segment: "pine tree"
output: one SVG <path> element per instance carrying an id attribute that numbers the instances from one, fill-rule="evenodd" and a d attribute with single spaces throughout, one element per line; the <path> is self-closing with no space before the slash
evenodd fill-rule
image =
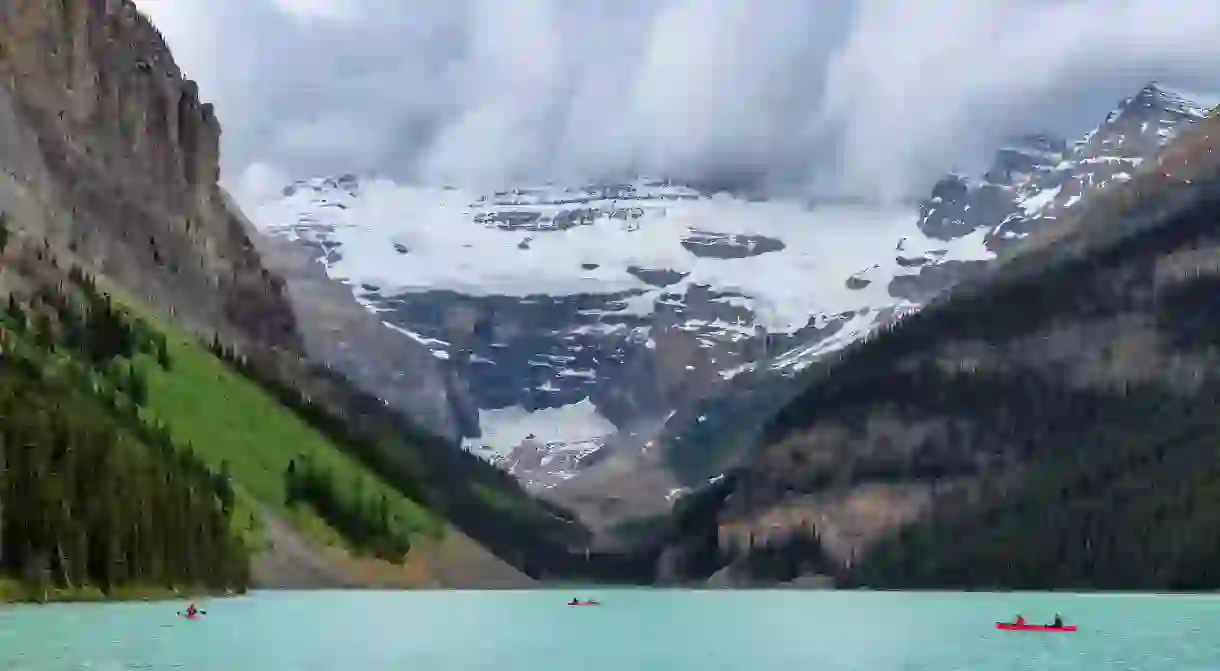
<path id="1" fill-rule="evenodd" d="M 156 346 L 157 360 L 159 365 L 163 370 L 168 371 L 171 369 L 171 361 L 166 338 L 162 335 L 158 335 L 156 342 Z"/>
<path id="2" fill-rule="evenodd" d="M 129 364 L 127 377 L 128 381 L 127 385 L 127 389 L 131 399 L 138 406 L 144 406 L 147 402 L 147 382 L 142 372 L 133 364 Z"/>

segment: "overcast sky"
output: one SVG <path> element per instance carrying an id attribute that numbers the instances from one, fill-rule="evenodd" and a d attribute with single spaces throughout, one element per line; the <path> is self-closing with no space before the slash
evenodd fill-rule
<path id="1" fill-rule="evenodd" d="M 216 105 L 224 128 L 224 169 L 230 186 L 352 171 L 373 171 L 402 180 L 482 186 L 525 180 L 569 180 L 638 172 L 738 184 L 789 185 L 816 192 L 884 199 L 921 194 L 944 170 L 976 164 L 1006 134 L 1044 128 L 1070 135 L 1082 133 L 1151 78 L 1195 91 L 1220 91 L 1220 2 L 1211 0 L 438 0 L 135 0 L 167 37 L 179 63 Z"/>

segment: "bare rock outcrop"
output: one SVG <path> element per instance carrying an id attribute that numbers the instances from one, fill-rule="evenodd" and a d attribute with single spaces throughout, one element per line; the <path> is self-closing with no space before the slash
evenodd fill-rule
<path id="1" fill-rule="evenodd" d="M 196 331 L 217 332 L 232 342 L 293 349 L 299 345 L 294 319 L 281 281 L 265 269 L 247 233 L 225 203 L 218 185 L 221 128 L 211 105 L 200 101 L 197 85 L 183 77 L 160 34 L 129 0 L 5 0 L 0 8 L 0 208 L 11 215 L 13 225 L 139 298 Z"/>

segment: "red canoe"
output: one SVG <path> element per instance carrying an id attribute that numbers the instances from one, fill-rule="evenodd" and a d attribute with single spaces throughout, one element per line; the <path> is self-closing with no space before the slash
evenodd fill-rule
<path id="1" fill-rule="evenodd" d="M 570 602 L 566 605 L 573 606 L 597 606 L 601 604 L 596 601 L 586 601 L 584 602 Z"/>
<path id="2" fill-rule="evenodd" d="M 996 623 L 997 629 L 1009 631 L 1039 631 L 1072 632 L 1077 631 L 1077 625 L 1067 625 L 1060 627 L 1041 625 L 1002 623 Z"/>

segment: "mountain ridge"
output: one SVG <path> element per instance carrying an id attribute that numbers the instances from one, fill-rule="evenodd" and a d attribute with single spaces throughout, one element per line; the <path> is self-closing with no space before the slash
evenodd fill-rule
<path id="1" fill-rule="evenodd" d="M 1199 589 L 1216 583 L 1210 547 L 1171 540 L 1197 534 L 1208 537 L 1216 428 L 1208 421 L 1215 398 L 1215 323 L 1206 307 L 1216 274 L 1215 185 L 1220 173 L 1215 147 L 1216 116 L 1184 130 L 1129 182 L 1094 198 L 1047 243 L 1015 257 L 998 273 L 937 298 L 928 308 L 824 365 L 767 425 L 756 449 L 733 470 L 727 484 L 696 492 L 689 507 L 696 543 L 675 542 L 667 553 L 671 576 L 720 574 L 731 582 L 780 581 L 811 572 L 837 575 L 843 584 L 883 587 L 961 587 Z"/>
<path id="2" fill-rule="evenodd" d="M 1061 219 L 1073 217 L 1073 209 L 1085 196 L 1094 194 L 1113 184 L 1127 183 L 1145 160 L 1159 151 L 1162 142 L 1168 142 L 1181 130 L 1198 121 L 1204 110 L 1154 82 L 1145 86 L 1137 95 L 1121 100 L 1100 124 L 1069 146 L 1067 141 L 1042 133 L 1020 136 L 997 152 L 996 159 L 981 179 L 955 173 L 945 177 L 933 188 L 932 196 L 919 204 L 918 226 L 934 239 L 943 237 L 947 242 L 982 233 L 986 247 L 995 253 L 995 259 L 961 263 L 945 262 L 929 267 L 927 261 L 944 257 L 937 251 L 919 256 L 903 252 L 900 240 L 896 263 L 915 272 L 895 279 L 890 289 L 911 301 L 896 316 L 900 319 L 916 312 L 919 304 L 933 299 L 950 287 L 981 280 L 990 270 L 1061 229 Z M 809 362 L 799 349 L 780 355 L 770 370 L 799 369 Z M 825 351 L 815 343 L 806 350 L 820 356 Z M 1023 144 L 1035 147 L 1032 158 L 1021 149 Z M 1131 128 L 1142 129 L 1134 138 L 1128 137 Z M 1112 147 L 1116 155 L 1105 154 Z M 767 385 L 765 378 L 755 384 Z"/>
<path id="3" fill-rule="evenodd" d="M 514 473 L 521 481 L 606 526 L 665 512 L 676 494 L 716 476 L 750 440 L 716 417 L 760 425 L 798 387 L 802 372 L 813 363 L 911 314 L 953 286 L 980 278 L 1069 219 L 1085 197 L 1129 180 L 1174 134 L 1198 121 L 1204 110 L 1154 82 L 1118 104 L 1097 127 L 1072 143 L 1042 132 L 1019 137 L 1000 149 L 983 176 L 946 175 L 912 214 L 897 212 L 866 237 L 801 241 L 782 228 L 763 230 L 759 217 L 798 222 L 810 216 L 806 205 L 738 201 L 654 178 L 609 185 L 525 187 L 476 196 L 451 187 L 430 191 L 356 175 L 295 181 L 279 197 L 247 208 L 265 237 L 306 245 L 330 278 L 342 282 L 388 326 L 437 359 L 434 365 L 466 383 L 451 396 L 451 430 L 464 436 L 465 446 Z M 775 268 L 784 257 L 810 259 L 810 265 L 779 282 L 800 291 L 810 276 L 838 276 L 811 290 L 784 324 L 767 320 L 769 282 L 785 276 L 760 265 L 751 278 L 717 278 L 698 268 L 730 267 L 754 258 Z M 633 248 L 633 226 L 669 251 L 625 254 L 599 250 Z M 440 275 L 430 269 L 429 257 L 454 261 Z M 836 269 L 818 268 L 833 257 Z"/>

